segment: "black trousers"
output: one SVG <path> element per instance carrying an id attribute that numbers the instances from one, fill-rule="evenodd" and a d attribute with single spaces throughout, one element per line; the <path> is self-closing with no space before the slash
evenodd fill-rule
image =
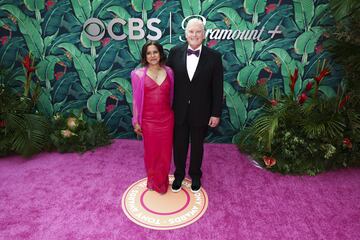
<path id="1" fill-rule="evenodd" d="M 189 176 L 193 179 L 200 179 L 202 175 L 201 167 L 202 163 L 203 155 L 203 143 L 206 136 L 208 125 L 202 126 L 193 126 L 188 123 L 188 121 L 185 121 L 184 124 L 180 125 L 175 124 L 174 129 L 174 161 L 176 169 L 174 174 L 175 178 L 184 179 L 185 176 L 186 162 L 189 145 L 191 141 Z"/>

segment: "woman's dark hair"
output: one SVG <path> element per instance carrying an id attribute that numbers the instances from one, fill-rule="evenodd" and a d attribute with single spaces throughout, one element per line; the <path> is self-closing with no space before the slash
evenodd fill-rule
<path id="1" fill-rule="evenodd" d="M 148 65 L 148 62 L 146 60 L 146 55 L 148 46 L 153 45 L 156 47 L 159 52 L 160 56 L 160 60 L 159 64 L 161 65 L 165 64 L 166 60 L 166 56 L 163 49 L 162 45 L 155 41 L 149 41 L 142 47 L 141 58 L 141 64 L 144 66 Z"/>

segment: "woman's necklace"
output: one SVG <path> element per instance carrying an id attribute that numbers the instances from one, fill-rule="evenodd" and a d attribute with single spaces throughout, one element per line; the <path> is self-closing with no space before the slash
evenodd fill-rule
<path id="1" fill-rule="evenodd" d="M 158 78 L 161 71 L 161 67 L 160 67 L 156 69 L 157 70 L 149 69 L 151 74 L 153 77 L 152 78 L 157 82 L 158 82 Z"/>

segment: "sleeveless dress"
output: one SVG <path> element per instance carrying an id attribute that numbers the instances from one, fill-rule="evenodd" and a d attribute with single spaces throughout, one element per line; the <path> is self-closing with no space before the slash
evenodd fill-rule
<path id="1" fill-rule="evenodd" d="M 172 153 L 174 119 L 174 118 L 169 95 L 170 97 L 170 83 L 169 76 L 166 76 L 165 80 L 159 85 L 152 79 L 146 75 L 144 81 L 144 95 L 142 119 L 142 128 L 144 147 L 144 158 L 147 175 L 147 187 L 160 193 L 166 193 L 168 188 L 169 182 L 168 176 L 170 168 Z"/>

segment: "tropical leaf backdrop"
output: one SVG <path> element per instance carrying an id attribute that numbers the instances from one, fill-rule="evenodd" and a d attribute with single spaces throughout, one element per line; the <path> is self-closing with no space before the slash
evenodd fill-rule
<path id="1" fill-rule="evenodd" d="M 290 95 L 289 82 L 290 74 L 299 68 L 299 79 L 295 88 L 295 93 L 301 93 L 307 84 L 315 75 L 319 60 L 326 59 L 332 72 L 331 76 L 321 83 L 320 90 L 324 96 L 334 96 L 341 79 L 338 68 L 332 61 L 329 53 L 323 50 L 322 43 L 327 37 L 324 28 L 332 23 L 328 13 L 328 0 L 190 0 L 104 0 L 55 0 L 0 0 L 0 18 L 1 36 L 0 63 L 1 67 L 10 70 L 14 78 L 11 87 L 21 93 L 25 78 L 21 61 L 29 52 L 35 57 L 36 71 L 34 78 L 41 82 L 42 92 L 37 107 L 39 111 L 50 117 L 59 112 L 82 111 L 90 118 L 103 121 L 110 130 L 112 136 L 116 138 L 135 138 L 131 125 L 132 109 L 132 93 L 130 81 L 130 72 L 139 64 L 141 48 L 146 39 L 136 41 L 127 39 L 120 41 L 113 40 L 107 33 L 100 41 L 90 41 L 84 34 L 83 25 L 86 20 L 92 17 L 100 19 L 106 26 L 113 18 L 118 17 L 126 20 L 131 17 L 144 19 L 145 25 L 149 18 L 158 18 L 162 21 L 157 27 L 163 32 L 159 42 L 168 50 L 175 45 L 180 43 L 179 37 L 185 37 L 181 24 L 185 17 L 191 15 L 201 15 L 207 18 L 207 28 L 240 30 L 265 28 L 272 31 L 278 24 L 282 33 L 270 39 L 270 34 L 265 31 L 263 35 L 264 41 L 218 40 L 207 39 L 205 44 L 222 53 L 225 72 L 224 95 L 224 105 L 221 124 L 217 129 L 208 131 L 207 142 L 231 142 L 234 135 L 251 123 L 262 109 L 261 101 L 255 97 L 245 94 L 245 90 L 260 84 L 266 84 L 270 95 L 275 88 L 280 88 L 283 95 Z M 114 26 L 114 31 L 128 33 L 127 24 L 124 29 Z"/>

